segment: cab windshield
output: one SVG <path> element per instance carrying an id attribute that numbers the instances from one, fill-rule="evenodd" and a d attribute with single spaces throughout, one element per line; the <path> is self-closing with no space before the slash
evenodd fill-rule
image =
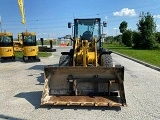
<path id="1" fill-rule="evenodd" d="M 92 39 L 93 37 L 95 38 L 99 38 L 100 36 L 99 37 L 100 33 L 100 23 L 99 19 L 92 19 L 88 20 L 82 19 L 79 19 L 75 20 L 75 33 L 74 31 L 75 35 L 73 35 L 77 38 L 88 39 Z"/>
<path id="2" fill-rule="evenodd" d="M 13 46 L 13 40 L 12 36 L 0 36 L 0 46 Z"/>
<path id="3" fill-rule="evenodd" d="M 23 44 L 26 46 L 35 46 L 36 44 L 36 36 L 23 36 Z"/>

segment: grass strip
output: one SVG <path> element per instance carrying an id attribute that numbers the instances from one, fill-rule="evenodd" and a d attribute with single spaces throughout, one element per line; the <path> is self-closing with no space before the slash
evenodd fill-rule
<path id="1" fill-rule="evenodd" d="M 137 59 L 155 66 L 160 67 L 160 50 L 139 50 L 133 49 L 130 47 L 126 47 L 122 45 L 116 44 L 104 44 L 104 48 L 114 51 L 116 51 L 117 52 L 133 58 Z"/>
<path id="2" fill-rule="evenodd" d="M 38 52 L 38 57 L 48 57 L 52 55 L 51 53 L 47 52 Z M 15 57 L 18 58 L 22 58 L 23 54 L 22 52 L 15 52 Z"/>

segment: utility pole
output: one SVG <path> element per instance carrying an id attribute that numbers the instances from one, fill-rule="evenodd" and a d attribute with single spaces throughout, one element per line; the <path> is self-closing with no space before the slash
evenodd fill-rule
<path id="1" fill-rule="evenodd" d="M 37 19 L 37 40 L 39 36 L 38 37 L 39 31 L 39 23 Z"/>

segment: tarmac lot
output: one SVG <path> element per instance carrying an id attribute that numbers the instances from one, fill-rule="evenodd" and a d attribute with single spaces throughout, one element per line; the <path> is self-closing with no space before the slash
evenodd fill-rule
<path id="1" fill-rule="evenodd" d="M 61 51 L 69 51 L 70 47 L 56 47 L 57 51 L 53 53 L 53 56 L 46 58 L 41 58 L 41 62 L 29 63 L 23 63 L 20 59 L 15 62 L 4 63 L 0 63 L 0 119 L 14 119 L 19 120 L 24 119 L 35 120 L 39 120 L 43 119 L 48 120 L 107 120 L 159 120 L 160 118 L 160 72 L 157 71 L 145 66 L 125 58 L 113 53 L 112 55 L 114 64 L 122 64 L 125 68 L 124 83 L 126 98 L 128 106 L 126 107 L 87 107 L 73 106 L 69 107 L 65 106 L 52 106 L 40 107 L 40 103 L 43 86 L 43 67 L 47 65 L 56 65 L 57 67 Z"/>

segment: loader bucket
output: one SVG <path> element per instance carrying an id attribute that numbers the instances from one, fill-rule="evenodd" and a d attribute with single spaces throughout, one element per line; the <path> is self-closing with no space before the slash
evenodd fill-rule
<path id="1" fill-rule="evenodd" d="M 106 68 L 101 66 L 99 67 L 62 67 L 46 66 L 44 69 L 44 87 L 41 100 L 41 105 L 65 105 L 70 106 L 70 105 L 91 106 L 122 106 L 126 105 L 126 101 L 125 96 L 123 80 L 124 82 L 124 67 L 121 66 L 117 67 Z"/>

